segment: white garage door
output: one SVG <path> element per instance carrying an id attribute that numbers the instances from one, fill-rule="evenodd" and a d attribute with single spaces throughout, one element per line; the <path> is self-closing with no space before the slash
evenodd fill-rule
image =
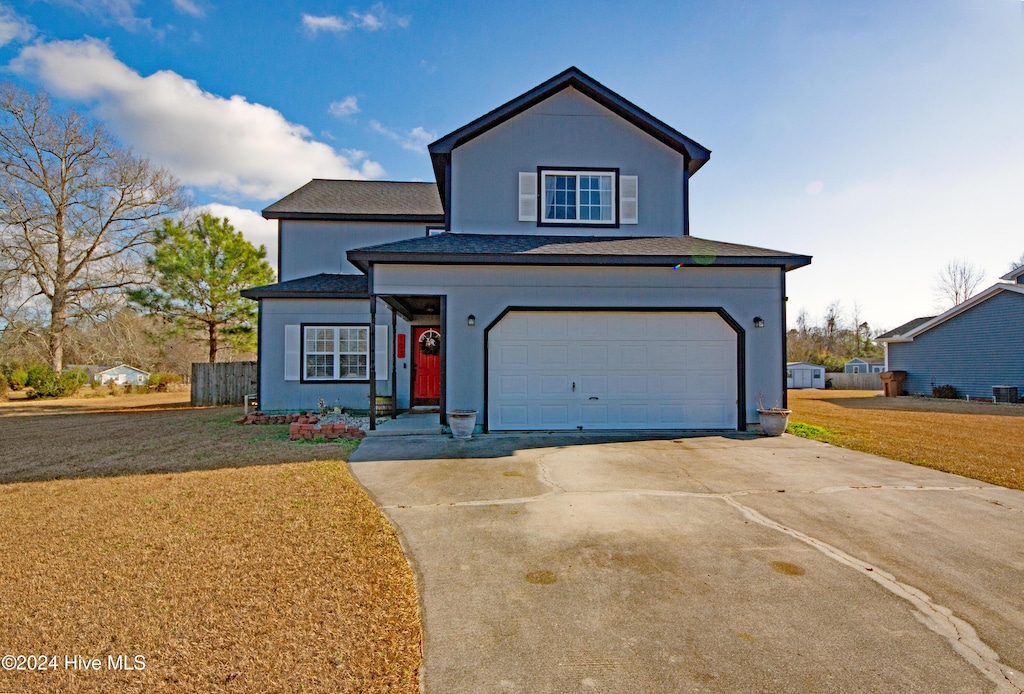
<path id="1" fill-rule="evenodd" d="M 689 428 L 730 429 L 737 428 L 737 379 L 736 334 L 717 313 L 649 312 L 548 312 L 514 311 L 506 315 L 488 334 L 488 425 L 491 430 L 659 429 Z"/>

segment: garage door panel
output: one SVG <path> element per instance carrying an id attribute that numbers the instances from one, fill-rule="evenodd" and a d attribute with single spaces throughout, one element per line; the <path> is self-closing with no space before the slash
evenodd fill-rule
<path id="1" fill-rule="evenodd" d="M 528 396 L 529 394 L 529 377 L 525 375 L 506 374 L 500 376 L 497 380 L 497 395 L 502 398 Z"/>
<path id="2" fill-rule="evenodd" d="M 547 340 L 556 339 L 564 339 L 570 335 L 568 321 L 568 316 L 561 314 L 533 314 L 528 321 L 527 330 L 527 336 L 533 339 Z"/>
<path id="3" fill-rule="evenodd" d="M 579 360 L 578 362 L 581 367 L 609 367 L 609 349 L 607 345 L 601 345 L 584 343 L 579 345 Z"/>
<path id="4" fill-rule="evenodd" d="M 490 387 L 488 396 L 489 428 L 497 429 L 736 428 L 736 335 L 717 314 L 676 312 L 514 312 L 506 315 L 489 334 L 489 349 L 500 356 L 488 360 Z"/>
<path id="5" fill-rule="evenodd" d="M 539 379 L 539 394 L 542 396 L 551 396 L 556 395 L 565 396 L 571 393 L 570 383 L 567 376 L 563 375 L 542 375 Z"/>
<path id="6" fill-rule="evenodd" d="M 608 320 L 606 316 L 602 314 L 579 314 L 575 325 L 577 338 L 604 340 L 610 336 Z"/>
<path id="7" fill-rule="evenodd" d="M 604 404 L 586 404 L 580 406 L 581 420 L 581 424 L 585 427 L 603 427 L 609 425 L 608 406 Z"/>
<path id="8" fill-rule="evenodd" d="M 558 366 L 567 366 L 569 363 L 569 349 L 568 345 L 562 344 L 541 344 L 531 353 L 530 366 L 534 365 L 543 367 Z"/>
<path id="9" fill-rule="evenodd" d="M 607 395 L 609 387 L 609 377 L 605 375 L 581 375 L 578 385 L 577 392 L 581 394 L 585 397 Z"/>
<path id="10" fill-rule="evenodd" d="M 570 428 L 569 415 L 569 408 L 565 405 L 543 405 L 538 408 L 539 422 L 534 426 L 544 426 L 552 428 Z"/>

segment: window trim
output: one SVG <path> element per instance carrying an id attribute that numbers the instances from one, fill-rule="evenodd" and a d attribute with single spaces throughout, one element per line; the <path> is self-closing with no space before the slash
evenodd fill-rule
<path id="1" fill-rule="evenodd" d="M 299 383 L 320 384 L 369 384 L 369 331 L 372 326 L 368 323 L 317 323 L 300 323 L 300 343 L 299 364 L 300 368 Z M 306 328 L 361 328 L 367 331 L 367 350 L 365 354 L 367 358 L 366 378 L 307 378 L 306 349 Z M 337 367 L 338 348 L 337 331 L 335 331 L 335 345 L 334 349 L 335 365 Z"/>
<path id="2" fill-rule="evenodd" d="M 620 168 L 592 167 L 545 166 L 537 166 L 537 227 L 572 228 L 610 228 L 614 229 L 620 227 L 619 201 L 619 182 Z M 577 185 L 577 212 L 579 208 L 579 177 L 586 174 L 605 175 L 611 174 L 612 182 L 611 200 L 612 206 L 612 220 L 606 221 L 582 220 L 578 219 L 568 220 L 548 220 L 544 217 L 546 205 L 544 197 L 545 185 L 545 175 L 571 175 L 576 177 Z"/>

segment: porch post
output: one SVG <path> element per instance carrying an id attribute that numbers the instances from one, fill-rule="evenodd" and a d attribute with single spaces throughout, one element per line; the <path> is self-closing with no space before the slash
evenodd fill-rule
<path id="1" fill-rule="evenodd" d="M 374 292 L 373 277 L 373 264 L 371 263 L 368 269 L 368 280 L 370 311 L 369 348 L 368 361 L 369 389 L 369 411 L 370 415 L 369 428 L 372 431 L 376 429 L 376 372 L 375 357 L 376 341 L 375 337 L 376 317 L 376 302 L 377 298 Z"/>
<path id="2" fill-rule="evenodd" d="M 392 419 L 397 419 L 397 357 L 395 347 L 394 347 L 397 342 L 397 314 L 396 310 L 392 305 L 391 310 L 391 324 L 392 328 L 390 337 L 391 343 L 389 351 L 391 358 L 391 386 L 392 408 Z"/>

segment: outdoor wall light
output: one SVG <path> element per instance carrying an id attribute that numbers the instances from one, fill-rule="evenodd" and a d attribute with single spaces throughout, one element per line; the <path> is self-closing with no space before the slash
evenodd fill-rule
<path id="1" fill-rule="evenodd" d="M 471 314 L 467 317 L 467 322 L 468 326 L 475 326 L 476 320 L 475 315 Z"/>
<path id="2" fill-rule="evenodd" d="M 754 327 L 759 329 L 764 328 L 765 324 L 764 319 L 759 316 L 755 316 L 753 320 Z"/>

